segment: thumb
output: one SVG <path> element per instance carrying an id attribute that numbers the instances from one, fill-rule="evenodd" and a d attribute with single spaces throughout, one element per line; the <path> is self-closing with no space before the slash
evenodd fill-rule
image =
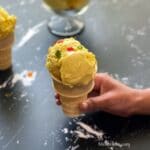
<path id="1" fill-rule="evenodd" d="M 108 105 L 108 100 L 113 96 L 111 96 L 112 94 L 110 93 L 105 94 L 100 96 L 94 97 L 88 99 L 82 103 L 81 102 L 80 109 L 82 112 L 90 112 L 99 110 L 103 110 L 107 109 Z"/>

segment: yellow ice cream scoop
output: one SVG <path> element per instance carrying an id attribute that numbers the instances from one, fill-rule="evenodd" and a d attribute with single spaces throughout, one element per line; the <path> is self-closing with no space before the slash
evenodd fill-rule
<path id="1" fill-rule="evenodd" d="M 58 41 L 52 46 L 49 49 L 46 61 L 46 66 L 49 71 L 52 75 L 54 77 L 60 81 L 64 84 L 70 86 L 83 85 L 87 85 L 93 78 L 96 72 L 97 64 L 96 59 L 94 54 L 88 51 L 88 49 L 84 47 L 81 43 L 73 38 L 67 38 Z"/>
<path id="2" fill-rule="evenodd" d="M 88 51 L 81 43 L 73 38 L 65 38 L 67 39 L 62 39 L 57 41 L 54 45 L 49 48 L 47 57 L 46 62 L 46 66 L 51 74 L 57 78 L 57 79 L 61 80 L 60 67 L 61 65 L 60 60 L 66 56 L 70 55 L 72 53 L 79 51 Z"/>
<path id="3" fill-rule="evenodd" d="M 8 35 L 13 32 L 16 24 L 16 17 L 12 15 L 9 14 L 4 8 L 0 7 L 0 39 L 2 39 L 6 37 Z"/>
<path id="4" fill-rule="evenodd" d="M 88 52 L 79 51 L 79 52 L 72 53 L 72 54 L 67 56 L 63 58 L 62 57 L 60 71 L 62 83 L 67 85 L 67 84 L 72 86 L 79 85 L 86 85 L 93 79 L 96 72 L 96 61 L 95 57 L 92 53 Z"/>

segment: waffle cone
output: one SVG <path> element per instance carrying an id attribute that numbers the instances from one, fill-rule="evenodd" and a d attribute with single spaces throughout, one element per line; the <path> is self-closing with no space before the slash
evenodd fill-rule
<path id="1" fill-rule="evenodd" d="M 64 114 L 70 117 L 76 117 L 80 115 L 81 115 L 81 113 L 79 109 L 79 104 L 83 102 L 87 99 L 87 93 L 85 93 L 85 95 L 78 97 L 68 97 L 60 95 L 60 97 L 63 113 L 64 111 Z"/>
<path id="2" fill-rule="evenodd" d="M 11 66 L 12 62 L 12 56 L 11 51 L 14 40 L 14 33 L 9 34 L 6 38 L 0 40 L 0 70 L 5 70 L 9 68 Z"/>
<path id="3" fill-rule="evenodd" d="M 81 113 L 79 108 L 79 104 L 87 99 L 87 96 L 89 92 L 93 89 L 94 85 L 94 81 L 90 81 L 88 85 L 80 86 L 78 86 L 70 87 L 61 83 L 61 81 L 59 81 L 55 78 L 53 78 L 53 81 L 54 87 L 56 91 L 60 96 L 61 106 L 62 104 L 62 109 L 65 114 L 70 117 L 76 117 L 80 115 Z"/>

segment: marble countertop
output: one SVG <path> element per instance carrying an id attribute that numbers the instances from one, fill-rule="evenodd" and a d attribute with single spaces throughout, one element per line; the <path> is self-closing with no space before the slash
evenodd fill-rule
<path id="1" fill-rule="evenodd" d="M 0 84 L 0 149 L 3 150 L 101 150 L 125 149 L 136 150 L 149 150 L 150 144 L 149 140 L 150 134 L 150 118 L 145 116 L 139 116 L 128 118 L 122 118 L 101 112 L 87 115 L 78 118 L 70 119 L 64 116 L 61 109 L 55 104 L 54 93 L 49 75 L 45 67 L 45 57 L 49 46 L 60 37 L 53 36 L 47 29 L 47 23 L 53 14 L 53 11 L 47 11 L 43 6 L 41 0 L 1 0 L 0 5 L 17 16 L 16 37 L 15 43 L 13 49 L 13 68 L 7 72 L 0 72 L 1 78 L 6 77 L 4 84 Z M 146 0 L 91 0 L 90 6 L 88 10 L 82 17 L 86 24 L 86 29 L 80 34 L 75 37 L 96 54 L 100 72 L 107 72 L 117 79 L 134 88 L 143 88 L 150 87 L 150 18 L 150 1 Z M 86 129 L 82 129 L 82 123 L 91 127 L 95 132 L 104 134 L 102 138 L 99 138 L 95 135 L 90 135 L 90 139 L 81 138 L 77 135 L 77 131 L 85 134 Z M 31 70 L 34 74 L 34 79 L 30 81 L 23 78 Z M 13 84 L 9 83 L 13 80 Z"/>

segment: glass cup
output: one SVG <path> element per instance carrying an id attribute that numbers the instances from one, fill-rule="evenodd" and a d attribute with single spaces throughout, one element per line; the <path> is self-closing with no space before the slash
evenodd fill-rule
<path id="1" fill-rule="evenodd" d="M 53 16 L 48 24 L 48 27 L 52 34 L 59 36 L 63 36 L 64 37 L 77 35 L 79 33 L 84 29 L 85 25 L 83 21 L 78 18 L 78 16 L 84 13 L 88 8 L 89 0 L 43 0 L 44 2 L 44 6 L 45 6 L 50 9 L 52 9 L 55 14 L 55 16 Z"/>

